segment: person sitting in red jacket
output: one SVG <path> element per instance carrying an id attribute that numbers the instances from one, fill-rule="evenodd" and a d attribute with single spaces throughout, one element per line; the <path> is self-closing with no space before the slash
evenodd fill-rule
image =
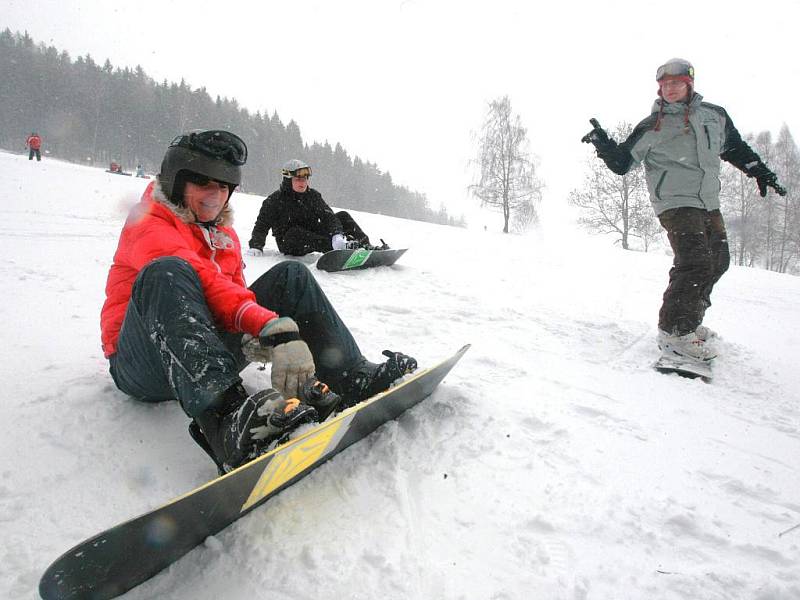
<path id="1" fill-rule="evenodd" d="M 41 161 L 41 157 L 40 150 L 42 141 L 40 136 L 36 132 L 32 132 L 26 140 L 26 147 L 29 148 L 29 160 L 33 159 L 35 154 L 37 161 Z"/>
<path id="2" fill-rule="evenodd" d="M 366 360 L 351 334 L 307 268 L 297 260 L 278 263 L 248 287 L 245 282 L 240 241 L 232 226 L 231 195 L 241 181 L 241 169 L 247 158 L 246 144 L 237 136 L 227 131 L 213 130 L 178 135 L 168 147 L 157 178 L 150 183 L 124 225 L 109 273 L 101 316 L 102 343 L 113 380 L 121 391 L 147 403 L 176 398 L 191 420 L 190 433 L 225 473 L 262 454 L 299 424 L 323 418 L 388 388 L 395 380 L 416 368 L 416 360 L 402 353 L 386 351 L 387 361 L 377 364 Z M 248 394 L 238 373 L 252 361 L 271 362 L 271 388 Z"/>

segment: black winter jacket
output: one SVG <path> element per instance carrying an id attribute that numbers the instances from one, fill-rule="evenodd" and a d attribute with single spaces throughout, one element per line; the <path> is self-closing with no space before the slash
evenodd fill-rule
<path id="1" fill-rule="evenodd" d="M 317 190 L 309 187 L 306 192 L 299 194 L 293 191 L 290 179 L 284 179 L 280 188 L 264 200 L 252 232 L 248 247 L 263 249 L 268 232 L 271 228 L 280 252 L 292 254 L 297 252 L 286 252 L 288 243 L 287 236 L 294 237 L 298 234 L 306 233 L 330 239 L 333 235 L 342 233 L 342 226 L 338 219 Z"/>

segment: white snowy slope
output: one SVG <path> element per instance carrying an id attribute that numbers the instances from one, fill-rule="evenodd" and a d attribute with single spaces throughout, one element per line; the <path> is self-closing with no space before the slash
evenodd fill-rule
<path id="1" fill-rule="evenodd" d="M 388 347 L 415 355 L 423 367 L 449 355 L 466 342 L 474 346 L 431 398 L 343 453 L 124 597 L 130 599 L 462 598 L 787 600 L 800 598 L 800 526 L 800 441 L 800 278 L 733 266 L 718 286 L 706 322 L 722 334 L 713 384 L 655 373 L 655 321 L 670 262 L 664 253 L 632 253 L 544 221 L 540 232 L 523 237 L 452 228 L 359 213 L 356 217 L 370 235 L 409 250 L 396 267 L 336 275 L 312 270 L 369 358 Z M 214 466 L 186 434 L 187 419 L 174 402 L 151 406 L 132 401 L 113 387 L 99 343 L 99 314 L 106 274 L 128 206 L 138 198 L 147 181 L 46 159 L 36 165 L 22 156 L 0 153 L 0 311 L 2 387 L 0 453 L 0 598 L 35 599 L 39 576 L 53 559 L 84 538 L 166 502 L 216 476 Z M 262 198 L 235 193 L 236 227 L 245 245 Z M 280 260 L 271 237 L 266 257 L 246 259 L 249 282 Z M 268 373 L 251 368 L 244 373 L 248 388 L 268 386 Z"/>

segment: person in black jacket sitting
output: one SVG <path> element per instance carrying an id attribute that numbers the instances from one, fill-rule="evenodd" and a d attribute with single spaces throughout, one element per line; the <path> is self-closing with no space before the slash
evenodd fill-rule
<path id="1" fill-rule="evenodd" d="M 344 211 L 334 213 L 317 190 L 308 186 L 312 168 L 299 159 L 292 159 L 285 164 L 282 170 L 283 179 L 280 188 L 264 200 L 252 232 L 247 254 L 261 257 L 267 234 L 271 228 L 281 254 L 300 256 L 313 252 L 323 252 L 348 248 L 387 249 L 386 244 L 376 247 L 371 244 L 369 238 L 350 215 Z"/>

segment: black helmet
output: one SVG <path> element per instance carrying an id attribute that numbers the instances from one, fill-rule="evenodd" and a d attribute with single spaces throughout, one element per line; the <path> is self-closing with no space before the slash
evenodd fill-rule
<path id="1" fill-rule="evenodd" d="M 183 178 L 178 175 L 182 171 L 191 171 L 228 184 L 232 190 L 241 183 L 241 166 L 247 162 L 247 147 L 243 140 L 234 134 L 223 130 L 214 130 L 204 131 L 200 130 L 180 135 L 173 139 L 164 156 L 158 178 L 162 189 L 167 198 L 176 204 L 182 205 L 183 185 L 175 186 L 176 178 L 180 183 Z"/>
<path id="2" fill-rule="evenodd" d="M 291 159 L 285 163 L 282 169 L 282 173 L 283 177 L 289 179 L 293 177 L 311 177 L 311 168 L 303 161 L 299 159 Z"/>

